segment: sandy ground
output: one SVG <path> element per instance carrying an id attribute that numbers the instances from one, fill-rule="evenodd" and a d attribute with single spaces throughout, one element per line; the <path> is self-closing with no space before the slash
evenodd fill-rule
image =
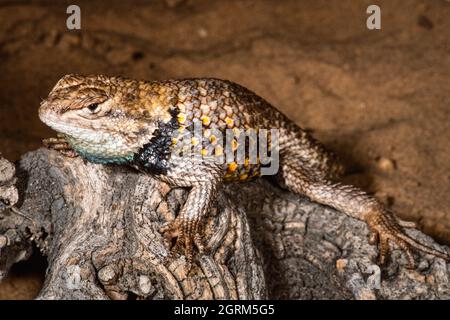
<path id="1" fill-rule="evenodd" d="M 135 78 L 150 79 L 209 76 L 229 79 L 241 83 L 263 96 L 300 125 L 313 131 L 317 137 L 342 157 L 351 172 L 345 179 L 376 194 L 400 216 L 418 222 L 421 229 L 442 241 L 450 243 L 450 169 L 450 1 L 392 0 L 376 1 L 382 9 L 382 31 L 369 31 L 366 27 L 366 6 L 375 2 L 362 0 L 258 1 L 76 1 L 82 12 L 82 31 L 68 31 L 65 27 L 67 1 L 0 1 L 0 150 L 8 159 L 15 160 L 25 152 L 40 147 L 40 139 L 53 133 L 40 122 L 37 115 L 38 104 L 60 77 L 68 73 L 90 74 L 94 73 L 119 74 Z M 13 272 L 12 276 L 0 286 L 0 298 L 32 298 L 39 289 L 41 278 L 30 263 L 28 272 Z"/>

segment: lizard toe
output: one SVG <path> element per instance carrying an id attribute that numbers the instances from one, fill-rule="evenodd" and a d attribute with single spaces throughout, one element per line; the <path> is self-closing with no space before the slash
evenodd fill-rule
<path id="1" fill-rule="evenodd" d="M 199 232 L 194 235 L 194 242 L 200 254 L 202 255 L 208 252 L 207 251 L 207 250 L 202 237 Z"/>
<path id="2" fill-rule="evenodd" d="M 169 251 L 169 256 L 175 256 L 175 255 L 183 252 L 186 258 L 187 268 L 190 271 L 194 258 L 195 246 L 198 250 L 199 254 L 204 254 L 206 250 L 199 228 L 198 224 L 193 223 L 185 219 L 178 218 L 173 221 L 160 228 L 159 230 L 163 235 L 164 239 Z"/>
<path id="3" fill-rule="evenodd" d="M 63 136 L 59 135 L 58 136 L 57 138 L 51 138 L 43 139 L 42 142 L 43 144 L 46 148 L 55 150 L 68 157 L 77 157 L 78 155 L 71 147 L 67 141 Z"/>
<path id="4" fill-rule="evenodd" d="M 405 233 L 399 221 L 391 214 L 384 212 L 374 212 L 367 220 L 371 232 L 369 238 L 369 243 L 373 244 L 374 240 L 378 240 L 379 248 L 379 261 L 381 265 L 385 264 L 389 251 L 390 253 L 389 244 L 391 242 L 400 248 L 406 255 L 408 262 L 408 268 L 413 269 L 415 265 L 413 254 L 413 251 L 418 251 L 448 260 L 450 260 L 450 255 L 427 246 L 415 240 Z"/>

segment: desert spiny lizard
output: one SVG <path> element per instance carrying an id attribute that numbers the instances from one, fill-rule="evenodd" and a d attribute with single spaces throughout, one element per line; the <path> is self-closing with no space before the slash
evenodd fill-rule
<path id="1" fill-rule="evenodd" d="M 176 219 L 160 230 L 167 240 L 177 239 L 175 247 L 183 247 L 188 261 L 192 263 L 194 246 L 202 253 L 205 249 L 203 244 L 202 223 L 207 215 L 212 198 L 223 181 L 245 181 L 260 176 L 269 164 L 262 162 L 258 153 L 252 162 L 250 143 L 238 139 L 239 135 L 250 130 L 275 129 L 277 137 L 268 134 L 267 145 L 271 151 L 271 156 L 277 154 L 279 161 L 275 175 L 280 184 L 295 193 L 305 195 L 314 201 L 334 208 L 352 217 L 365 221 L 370 229 L 370 242 L 374 244 L 378 242 L 380 263 L 384 263 L 388 254 L 390 241 L 400 247 L 406 253 L 410 266 L 414 265 L 412 248 L 449 260 L 449 255 L 426 246 L 409 237 L 403 230 L 404 223 L 399 220 L 376 199 L 358 188 L 340 183 L 335 180 L 342 172 L 342 168 L 325 148 L 262 98 L 245 88 L 229 81 L 208 78 L 159 81 L 138 81 L 120 77 L 67 75 L 60 79 L 49 95 L 41 104 L 39 111 L 40 119 L 59 133 L 58 138 L 45 139 L 43 144 L 58 150 L 68 156 L 80 156 L 92 162 L 106 164 L 112 163 L 128 165 L 153 175 L 174 186 L 191 188 L 188 197 Z M 239 150 L 244 150 L 245 155 L 240 159 L 223 157 L 227 154 L 237 155 Z M 231 131 L 234 135 L 227 141 L 225 131 Z M 194 134 L 195 127 L 201 131 L 200 138 Z"/>

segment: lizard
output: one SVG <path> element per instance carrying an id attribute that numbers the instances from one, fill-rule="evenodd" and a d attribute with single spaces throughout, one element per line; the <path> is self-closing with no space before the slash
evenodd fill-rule
<path id="1" fill-rule="evenodd" d="M 156 81 L 135 80 L 118 76 L 69 74 L 61 78 L 39 106 L 39 118 L 58 133 L 57 138 L 43 139 L 44 145 L 57 150 L 69 157 L 79 156 L 93 163 L 126 165 L 136 168 L 176 187 L 189 188 L 187 200 L 174 220 L 162 227 L 160 231 L 169 245 L 173 244 L 171 252 L 183 250 L 189 267 L 193 260 L 195 249 L 201 254 L 205 253 L 202 228 L 212 201 L 220 185 L 225 182 L 246 181 L 262 176 L 262 162 L 250 163 L 248 157 L 241 163 L 212 161 L 224 153 L 218 144 L 208 152 L 205 148 L 199 149 L 203 157 L 189 157 L 180 152 L 179 140 L 185 133 L 192 133 L 194 124 L 201 125 L 203 138 L 210 144 L 219 138 L 211 131 L 222 133 L 226 130 L 243 131 L 250 129 L 272 128 L 277 130 L 278 138 L 276 149 L 279 155 L 279 167 L 275 176 L 280 185 L 290 191 L 307 197 L 313 201 L 331 207 L 352 217 L 366 222 L 369 229 L 369 243 L 379 247 L 378 260 L 381 265 L 385 264 L 392 244 L 397 245 L 406 255 L 409 267 L 414 269 L 413 251 L 420 251 L 449 261 L 450 254 L 427 246 L 405 234 L 404 227 L 412 227 L 411 223 L 401 220 L 377 199 L 359 188 L 338 181 L 344 169 L 333 153 L 329 151 L 308 132 L 297 125 L 268 102 L 245 87 L 230 81 L 211 78 L 197 78 Z M 200 142 L 190 138 L 193 146 Z"/>

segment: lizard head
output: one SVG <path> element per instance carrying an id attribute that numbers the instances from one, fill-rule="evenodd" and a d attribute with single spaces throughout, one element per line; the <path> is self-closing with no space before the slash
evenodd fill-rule
<path id="1" fill-rule="evenodd" d="M 99 75 L 91 76 L 67 75 L 59 80 L 46 99 L 42 101 L 39 110 L 39 117 L 46 124 L 58 132 L 63 134 L 70 145 L 79 155 L 93 162 L 104 163 L 124 163 L 132 160 L 135 153 L 147 142 L 151 139 L 156 124 L 154 104 L 143 99 L 145 94 L 140 94 L 146 83 L 117 77 L 110 77 Z"/>

